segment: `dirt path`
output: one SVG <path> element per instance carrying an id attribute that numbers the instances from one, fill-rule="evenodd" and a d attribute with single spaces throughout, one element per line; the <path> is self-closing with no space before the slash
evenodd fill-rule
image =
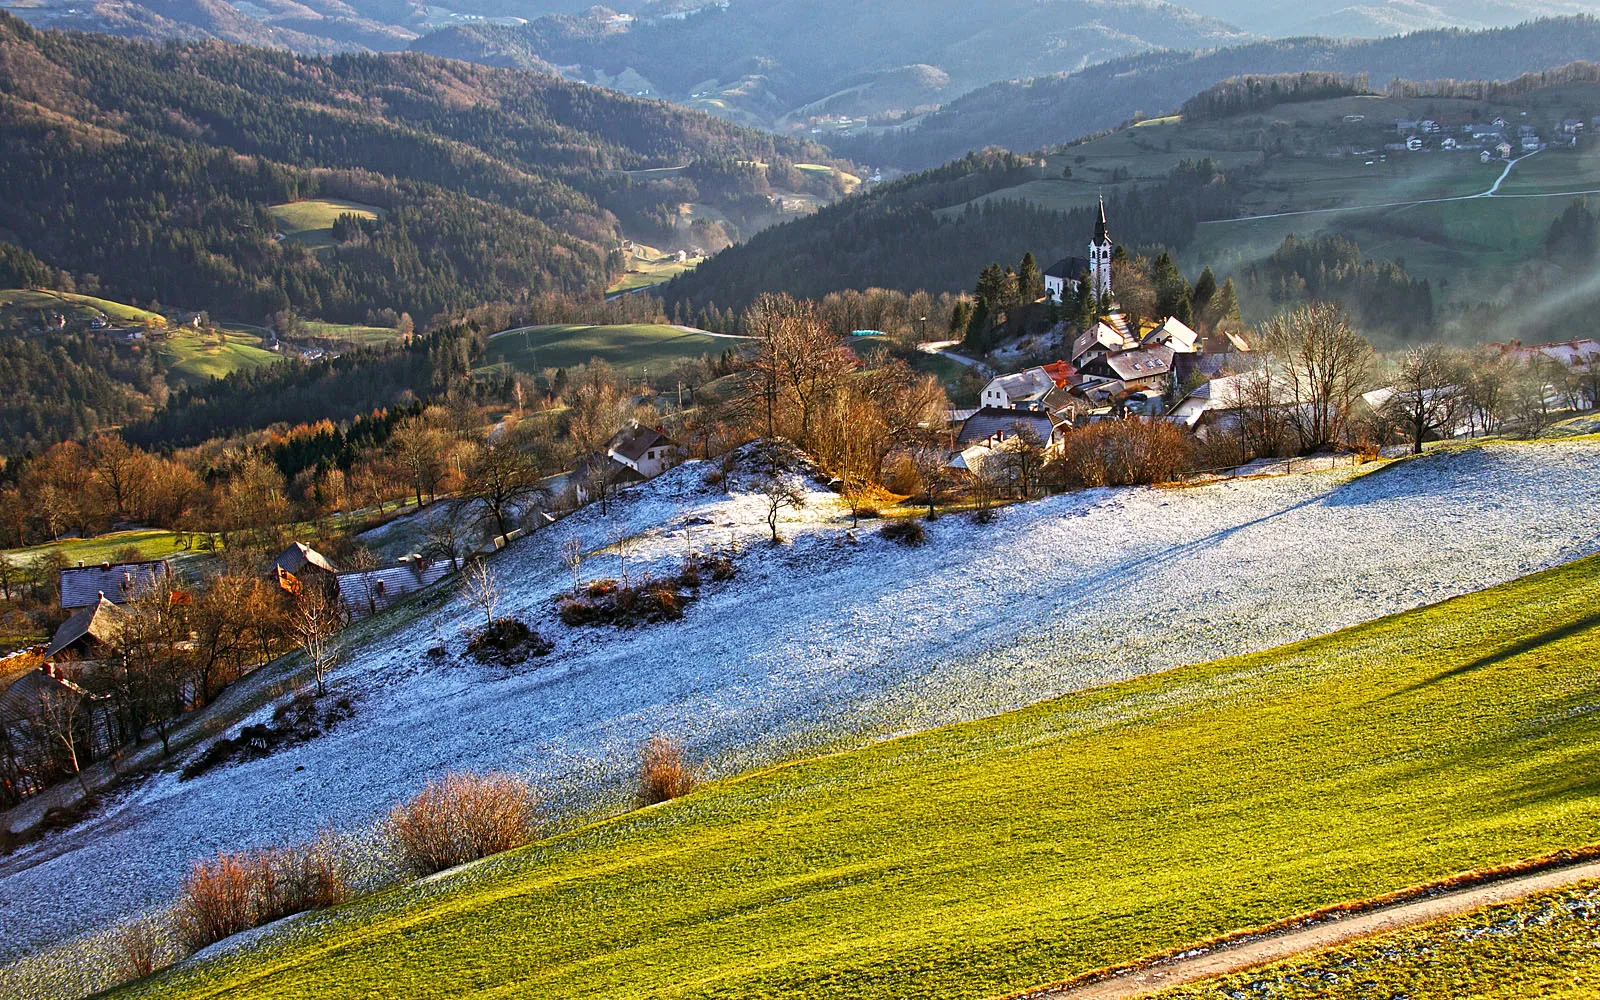
<path id="1" fill-rule="evenodd" d="M 1508 879 L 1333 920 L 1310 927 L 1245 940 L 1199 955 L 1180 959 L 1147 969 L 1134 971 L 1089 985 L 1028 993 L 1027 1000 L 1134 1000 L 1167 988 L 1217 977 L 1302 954 L 1334 947 L 1358 938 L 1391 932 L 1586 881 L 1600 879 L 1600 862 L 1591 862 Z"/>

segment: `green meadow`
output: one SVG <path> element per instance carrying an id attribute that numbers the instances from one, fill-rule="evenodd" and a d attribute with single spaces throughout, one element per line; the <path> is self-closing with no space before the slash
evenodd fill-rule
<path id="1" fill-rule="evenodd" d="M 1590 558 L 1497 588 L 1264 653 L 1202 664 L 1049 701 L 1030 709 L 717 781 L 680 800 L 590 825 L 428 883 L 405 886 L 299 921 L 261 944 L 159 974 L 116 994 L 127 997 L 377 997 L 939 998 L 998 996 L 1325 906 L 1594 841 L 1600 825 L 1600 677 L 1596 670 L 1600 558 Z"/>
<path id="2" fill-rule="evenodd" d="M 201 381 L 212 378 L 219 378 L 238 370 L 270 364 L 281 360 L 280 356 L 261 347 L 261 337 L 246 328 L 219 327 L 212 333 L 183 328 L 176 328 L 169 337 L 157 343 L 157 348 L 171 372 L 187 379 Z"/>
<path id="3" fill-rule="evenodd" d="M 383 209 L 370 205 L 342 199 L 325 198 L 303 200 L 271 206 L 268 210 L 287 238 L 299 241 L 313 248 L 332 246 L 332 227 L 340 215 L 349 214 L 368 220 L 380 218 L 386 213 Z"/>

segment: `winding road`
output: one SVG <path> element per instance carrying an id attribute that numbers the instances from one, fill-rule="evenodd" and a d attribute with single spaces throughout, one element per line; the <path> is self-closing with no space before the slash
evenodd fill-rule
<path id="1" fill-rule="evenodd" d="M 1355 206 L 1343 206 L 1319 209 L 1302 210 L 1201 221 L 1197 225 L 1207 226 L 1314 215 L 1372 211 L 1386 209 L 1411 207 L 1421 205 L 1468 201 L 1486 198 L 1537 198 L 1572 197 L 1600 194 L 1600 189 L 1522 194 L 1501 194 L 1498 190 L 1518 164 L 1538 154 L 1537 150 L 1508 162 L 1501 174 L 1488 189 L 1474 194 Z"/>
<path id="2" fill-rule="evenodd" d="M 1600 861 L 1538 871 L 1312 924 L 1288 931 L 1249 938 L 1168 962 L 1079 986 L 1025 993 L 1026 1000 L 1136 1000 L 1178 986 L 1229 974 L 1304 954 L 1327 949 L 1361 938 L 1393 932 L 1536 894 L 1600 879 Z"/>

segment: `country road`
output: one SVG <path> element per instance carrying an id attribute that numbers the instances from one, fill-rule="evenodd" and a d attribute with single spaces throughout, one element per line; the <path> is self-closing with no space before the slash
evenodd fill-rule
<path id="1" fill-rule="evenodd" d="M 1518 876 L 1314 924 L 1304 928 L 1246 939 L 1185 958 L 1076 987 L 1024 993 L 1027 1000 L 1130 1000 L 1150 996 L 1168 988 L 1222 976 L 1307 953 L 1324 950 L 1360 938 L 1392 932 L 1459 915 L 1488 906 L 1514 901 L 1541 892 L 1600 879 L 1600 860 Z"/>
<path id="2" fill-rule="evenodd" d="M 1517 165 L 1540 152 L 1535 151 L 1508 162 L 1500 175 L 1488 189 L 1474 194 L 1365 205 L 1303 210 L 1199 221 L 1196 225 L 1207 226 L 1324 214 L 1359 212 L 1476 200 L 1486 198 L 1536 198 L 1573 197 L 1600 194 L 1600 189 L 1526 194 L 1500 194 L 1499 189 Z"/>

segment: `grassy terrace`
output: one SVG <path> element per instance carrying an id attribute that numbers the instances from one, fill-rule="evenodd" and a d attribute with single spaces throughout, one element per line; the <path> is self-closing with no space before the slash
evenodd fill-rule
<path id="1" fill-rule="evenodd" d="M 265 944 L 158 976 L 119 994 L 150 997 L 591 996 L 712 997 L 947 997 L 1001 994 L 1332 903 L 1593 841 L 1600 816 L 1600 714 L 1595 713 L 1600 558 L 1593 558 L 1491 590 L 1261 654 L 1194 666 L 1044 703 L 1027 710 L 772 769 L 711 785 L 685 799 L 583 828 L 425 886 L 404 887 L 301 922 Z"/>
<path id="2" fill-rule="evenodd" d="M 1371 997 L 1407 997 L 1413 1000 L 1454 1000 L 1464 997 L 1492 1000 L 1591 998 L 1600 979 L 1600 948 L 1595 947 L 1600 924 L 1600 885 L 1591 884 L 1492 907 L 1413 930 L 1381 936 L 1309 957 L 1158 994 L 1164 1000 L 1215 1000 L 1220 996 L 1269 996 L 1283 1000 L 1354 1000 Z M 1258 984 L 1265 984 L 1272 992 L 1251 991 Z"/>

